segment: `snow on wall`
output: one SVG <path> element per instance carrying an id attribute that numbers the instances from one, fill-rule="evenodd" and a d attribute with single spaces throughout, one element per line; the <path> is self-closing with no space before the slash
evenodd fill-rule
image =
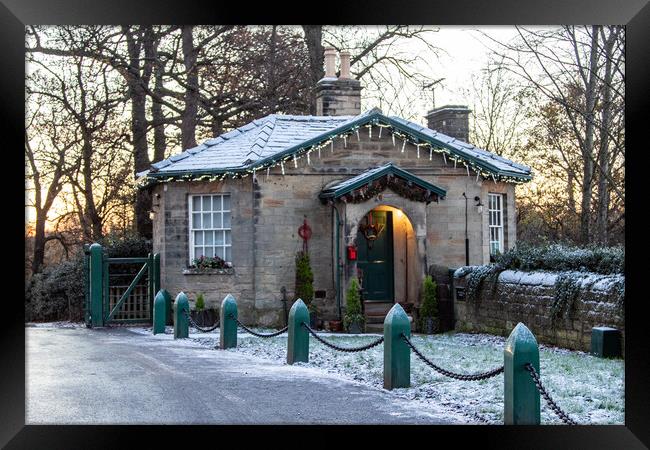
<path id="1" fill-rule="evenodd" d="M 625 332 L 624 317 L 617 304 L 618 296 L 617 282 L 624 281 L 624 275 L 604 275 L 581 272 L 547 272 L 543 271 L 529 272 L 507 270 L 500 273 L 495 286 L 491 281 L 485 280 L 476 300 L 454 298 L 454 312 L 457 330 L 472 332 L 484 332 L 507 336 L 518 322 L 523 322 L 535 335 L 539 342 L 588 352 L 591 348 L 591 333 L 593 327 L 610 326 L 620 330 L 623 350 Z M 555 283 L 561 274 L 573 274 L 580 282 L 580 291 L 576 300 L 570 310 L 553 320 L 551 312 L 555 297 Z M 454 288 L 462 288 L 467 286 L 467 277 L 476 267 L 471 266 L 458 268 L 454 274 Z"/>

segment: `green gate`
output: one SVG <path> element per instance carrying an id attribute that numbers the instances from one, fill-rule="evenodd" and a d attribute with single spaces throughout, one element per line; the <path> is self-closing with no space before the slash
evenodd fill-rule
<path id="1" fill-rule="evenodd" d="M 109 258 L 105 250 L 98 243 L 84 246 L 85 261 L 86 305 L 84 317 L 88 327 L 101 326 L 116 324 L 152 322 L 152 311 L 155 294 L 160 290 L 160 260 L 158 254 L 150 254 L 146 257 L 116 258 Z"/>

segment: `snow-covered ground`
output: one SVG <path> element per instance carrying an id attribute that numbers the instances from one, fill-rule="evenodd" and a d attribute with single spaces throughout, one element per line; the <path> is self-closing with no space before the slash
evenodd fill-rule
<path id="1" fill-rule="evenodd" d="M 542 383 L 555 401 L 569 416 L 580 424 L 624 424 L 624 361 L 620 359 L 605 359 L 594 357 L 586 353 L 540 345 L 540 369 Z M 411 388 L 391 390 L 391 395 L 410 400 L 413 407 L 421 411 L 440 411 L 440 406 L 458 413 L 457 417 L 467 417 L 462 423 L 503 424 L 503 375 L 480 381 L 459 381 L 440 375 L 411 354 Z M 413 335 L 411 340 L 422 353 L 439 366 L 455 372 L 464 373 L 483 372 L 502 365 L 505 338 L 483 334 L 447 333 L 438 335 Z M 310 363 L 297 363 L 382 390 L 383 378 L 383 345 L 358 353 L 346 353 L 335 351 L 310 338 Z M 238 347 L 227 352 L 239 352 L 278 364 L 286 364 L 287 335 L 264 339 L 253 336 L 240 330 L 238 334 Z M 375 334 L 355 335 L 322 332 L 321 336 L 341 346 L 360 346 L 375 340 L 381 335 Z M 176 340 L 174 344 L 215 348 L 219 341 L 219 330 L 209 333 L 201 333 L 190 327 L 190 340 Z M 167 327 L 166 334 L 152 335 L 151 328 L 131 327 L 131 331 L 162 343 L 173 339 L 173 327 Z M 548 407 L 542 397 L 542 424 L 562 424 L 561 420 Z M 71 327 L 76 325 L 57 322 L 58 327 Z M 254 329 L 265 333 L 275 330 Z"/>
<path id="2" fill-rule="evenodd" d="M 555 401 L 571 418 L 581 424 L 624 424 L 624 361 L 620 359 L 604 359 L 591 356 L 587 353 L 540 345 L 540 369 L 542 383 Z M 473 421 L 492 424 L 503 423 L 503 375 L 480 381 L 459 381 L 440 375 L 411 354 L 411 387 L 392 391 L 394 395 L 414 401 L 418 408 L 426 408 L 426 404 L 440 404 L 464 414 Z M 446 333 L 438 335 L 413 335 L 412 341 L 423 354 L 439 366 L 458 373 L 470 373 L 483 372 L 502 365 L 505 338 L 484 334 Z M 312 338 L 310 342 L 310 362 L 303 365 L 317 368 L 381 389 L 383 384 L 383 345 L 378 346 L 366 351 L 357 353 L 342 353 L 329 348 Z M 280 363 L 286 363 L 287 335 L 264 339 L 239 331 L 237 348 L 227 351 L 239 352 Z M 352 335 L 339 333 L 320 333 L 327 339 L 341 346 L 361 346 L 379 338 L 379 334 Z M 212 333 L 198 333 L 190 328 L 190 338 L 199 344 L 214 347 L 219 341 L 218 330 Z M 542 397 L 542 424 L 562 424 L 560 420 L 546 404 Z M 269 332 L 275 330 L 255 329 L 259 332 Z M 141 333 L 150 333 L 149 329 L 141 329 Z M 171 326 L 167 333 L 173 333 Z"/>

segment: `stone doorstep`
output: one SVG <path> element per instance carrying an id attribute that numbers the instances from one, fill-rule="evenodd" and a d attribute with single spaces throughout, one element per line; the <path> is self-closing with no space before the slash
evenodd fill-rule
<path id="1" fill-rule="evenodd" d="M 365 326 L 365 332 L 368 333 L 383 333 L 383 319 L 381 323 L 375 323 L 367 322 Z M 415 331 L 415 323 L 412 316 L 409 315 L 408 317 L 411 324 L 411 332 Z"/>

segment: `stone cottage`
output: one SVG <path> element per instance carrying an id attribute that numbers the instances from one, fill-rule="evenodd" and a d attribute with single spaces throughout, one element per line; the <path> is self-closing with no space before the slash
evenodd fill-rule
<path id="1" fill-rule="evenodd" d="M 418 303 L 423 278 L 431 265 L 452 267 L 489 262 L 491 254 L 504 251 L 515 244 L 515 185 L 531 179 L 531 169 L 467 143 L 469 110 L 463 106 L 443 106 L 427 113 L 428 127 L 372 109 L 361 113 L 361 82 L 350 77 L 348 53 L 340 53 L 340 77 L 335 74 L 335 50 L 325 51 L 326 74 L 317 87 L 317 116 L 271 114 L 156 163 L 141 175 L 143 186 L 152 192 L 153 249 L 161 254 L 161 285 L 174 295 L 183 290 L 191 299 L 202 292 L 208 302 L 217 305 L 226 294 L 234 294 L 244 323 L 272 326 L 284 326 L 283 286 L 291 306 L 295 280 L 295 254 L 304 247 L 298 228 L 306 223 L 312 232 L 307 244 L 314 276 L 315 303 L 321 320 L 335 320 L 345 311 L 345 291 L 351 277 L 360 277 L 366 311 L 385 312 L 396 302 Z M 231 268 L 201 272 L 189 268 L 200 255 L 223 258 Z"/>

